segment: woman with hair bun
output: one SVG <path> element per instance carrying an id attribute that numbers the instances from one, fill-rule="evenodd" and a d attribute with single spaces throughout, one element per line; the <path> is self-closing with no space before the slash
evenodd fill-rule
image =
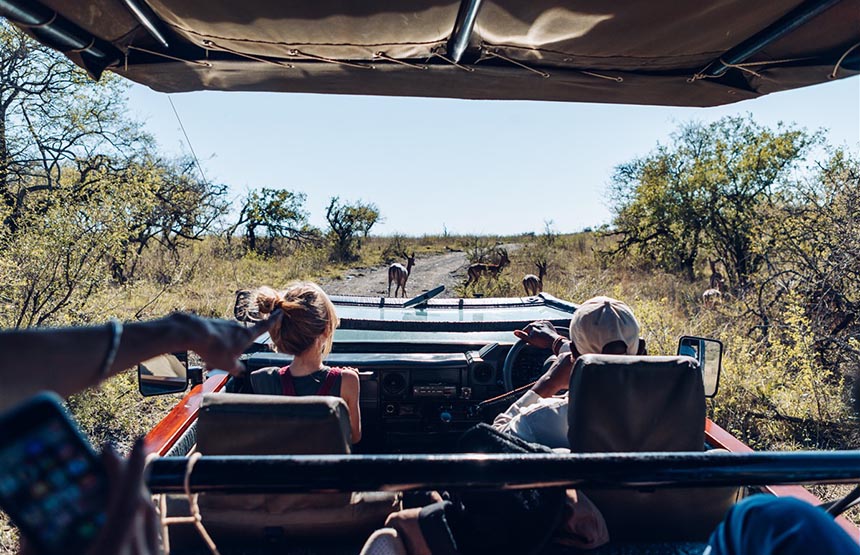
<path id="1" fill-rule="evenodd" d="M 349 411 L 352 444 L 361 440 L 361 427 L 359 407 L 359 378 L 355 369 L 324 366 L 323 360 L 331 351 L 334 331 L 339 323 L 334 306 L 326 294 L 318 285 L 307 282 L 298 282 L 291 285 L 281 293 L 265 286 L 256 292 L 256 303 L 261 314 L 269 314 L 279 309 L 283 316 L 271 326 L 269 334 L 277 351 L 293 355 L 293 363 L 282 368 L 272 367 L 260 369 L 251 374 L 251 385 L 255 393 L 298 396 L 315 395 L 341 396 Z"/>

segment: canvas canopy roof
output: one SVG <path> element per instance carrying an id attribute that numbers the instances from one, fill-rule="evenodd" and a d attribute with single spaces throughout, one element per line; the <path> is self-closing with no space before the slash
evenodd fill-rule
<path id="1" fill-rule="evenodd" d="M 621 0 L 380 0 L 372 3 L 353 0 L 81 0 L 0 0 L 0 11 L 38 39 L 58 49 L 97 78 L 106 69 L 162 92 L 206 90 L 302 92 L 491 99 L 522 99 L 692 106 L 719 105 L 860 73 L 860 0 L 775 0 L 653 1 Z"/>

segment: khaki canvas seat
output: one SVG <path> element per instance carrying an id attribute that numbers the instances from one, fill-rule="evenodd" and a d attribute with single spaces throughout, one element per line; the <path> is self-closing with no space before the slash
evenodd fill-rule
<path id="1" fill-rule="evenodd" d="M 298 397 L 219 393 L 204 395 L 198 418 L 197 450 L 205 455 L 350 454 L 350 431 L 348 410 L 343 400 L 337 397 L 308 396 Z M 356 492 L 321 494 L 201 495 L 199 502 L 204 524 L 217 543 L 226 543 L 318 536 L 335 537 L 362 536 L 383 525 L 388 514 L 398 508 L 398 495 L 388 492 Z M 197 542 L 192 526 L 182 527 L 173 526 L 171 530 L 171 543 Z M 187 503 L 177 497 L 170 505 L 172 509 L 187 513 Z"/>
<path id="2" fill-rule="evenodd" d="M 568 415 L 570 451 L 580 453 L 617 452 L 664 452 L 703 451 L 705 447 L 704 428 L 706 413 L 702 374 L 696 361 L 688 357 L 627 356 L 612 355 L 584 355 L 577 360 L 570 382 Z M 738 497 L 738 488 L 691 488 L 644 491 L 624 490 L 583 490 L 602 512 L 613 540 L 705 540 Z"/>

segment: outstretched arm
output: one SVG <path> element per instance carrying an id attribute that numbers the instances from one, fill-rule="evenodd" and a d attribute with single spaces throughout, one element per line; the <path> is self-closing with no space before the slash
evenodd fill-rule
<path id="1" fill-rule="evenodd" d="M 530 390 L 544 398 L 552 397 L 557 393 L 562 390 L 568 389 L 572 369 L 576 358 L 569 350 L 562 352 L 551 366 L 535 383 Z"/>
<path id="2" fill-rule="evenodd" d="M 530 390 L 542 397 L 551 397 L 561 390 L 567 389 L 569 383 L 571 370 L 576 359 L 579 355 L 571 342 L 558 333 L 552 323 L 546 320 L 539 320 L 529 324 L 522 330 L 515 330 L 514 333 L 516 337 L 535 347 L 545 349 L 552 349 L 557 358 L 549 369 L 536 381 Z"/>
<path id="3" fill-rule="evenodd" d="M 65 397 L 96 384 L 102 379 L 162 353 L 184 350 L 192 350 L 202 357 L 209 366 L 226 370 L 234 374 L 239 371 L 238 358 L 253 340 L 266 331 L 280 315 L 275 313 L 268 319 L 246 328 L 235 322 L 224 320 L 203 318 L 192 314 L 176 313 L 161 319 L 128 323 L 123 326 L 115 356 L 105 375 L 100 374 L 112 345 L 113 333 L 111 325 L 65 328 L 30 329 L 0 332 L 0 378 L 4 386 L 0 389 L 0 411 L 42 390 L 52 390 Z"/>

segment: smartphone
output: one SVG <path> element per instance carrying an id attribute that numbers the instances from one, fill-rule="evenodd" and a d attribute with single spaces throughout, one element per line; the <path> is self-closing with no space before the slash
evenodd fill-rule
<path id="1" fill-rule="evenodd" d="M 103 463 L 71 419 L 58 396 L 48 393 L 41 393 L 0 418 L 0 505 L 30 544 L 42 553 L 83 553 L 92 542 L 105 522 L 108 495 L 107 476 Z"/>

